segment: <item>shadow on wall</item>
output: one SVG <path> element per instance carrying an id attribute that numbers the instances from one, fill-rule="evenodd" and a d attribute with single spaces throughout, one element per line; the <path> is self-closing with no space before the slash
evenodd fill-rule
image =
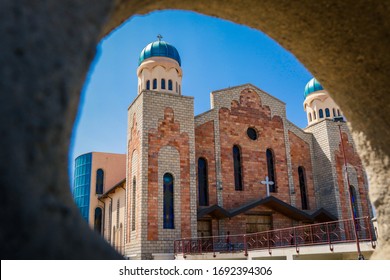
<path id="1" fill-rule="evenodd" d="M 389 201 L 390 137 L 390 106 L 380 106 L 389 97 L 388 74 L 390 63 L 388 32 L 390 24 L 390 6 L 382 1 L 346 0 L 295 1 L 283 2 L 268 0 L 258 2 L 247 0 L 226 2 L 221 0 L 200 1 L 180 0 L 145 1 L 105 0 L 97 2 L 92 0 L 56 2 L 49 6 L 44 2 L 27 2 L 22 5 L 17 1 L 3 0 L 0 11 L 0 26 L 3 42 L 0 46 L 0 70 L 1 82 L 0 123 L 1 138 L 0 167 L 1 204 L 3 208 L 1 222 L 0 241 L 2 259 L 116 259 L 121 257 L 84 223 L 74 205 L 68 188 L 67 159 L 71 133 L 78 106 L 80 92 L 99 40 L 131 16 L 163 9 L 177 9 L 190 10 L 233 21 L 263 31 L 295 55 L 319 80 L 323 86 L 327 88 L 350 122 L 351 130 L 370 180 L 371 197 L 377 209 L 379 225 L 390 224 L 389 205 L 384 202 Z M 389 240 L 381 238 L 381 250 L 375 253 L 377 258 L 390 258 Z M 389 236 L 390 227 L 381 227 L 380 237 Z"/>

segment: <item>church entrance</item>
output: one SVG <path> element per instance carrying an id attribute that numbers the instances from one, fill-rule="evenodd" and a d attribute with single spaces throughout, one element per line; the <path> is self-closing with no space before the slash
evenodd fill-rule
<path id="1" fill-rule="evenodd" d="M 197 223 L 197 231 L 198 237 L 205 237 L 212 236 L 212 221 L 210 220 L 199 220 Z"/>
<path id="2" fill-rule="evenodd" d="M 246 232 L 247 234 L 265 231 L 271 230 L 272 228 L 272 215 L 270 214 L 263 214 L 261 215 L 255 214 L 253 215 L 246 215 Z"/>

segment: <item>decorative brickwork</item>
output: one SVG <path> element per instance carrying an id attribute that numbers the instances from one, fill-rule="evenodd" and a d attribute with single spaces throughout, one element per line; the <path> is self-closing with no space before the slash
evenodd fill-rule
<path id="1" fill-rule="evenodd" d="M 290 146 L 291 160 L 293 179 L 295 187 L 296 207 L 302 210 L 301 192 L 300 188 L 299 179 L 298 169 L 301 165 L 304 169 L 304 171 L 306 186 L 306 193 L 308 200 L 308 209 L 316 209 L 315 197 L 313 179 L 311 159 L 310 149 L 310 145 L 299 137 L 293 132 L 289 131 L 289 138 Z"/>
<path id="2" fill-rule="evenodd" d="M 267 176 L 266 149 L 272 149 L 275 159 L 275 164 L 277 187 L 277 192 L 271 194 L 288 203 L 290 202 L 284 135 L 283 122 L 281 116 L 275 116 L 271 117 L 271 112 L 269 106 L 262 106 L 260 98 L 256 91 L 250 88 L 246 88 L 240 92 L 239 101 L 233 100 L 231 103 L 231 109 L 225 108 L 220 108 L 219 113 L 220 143 L 221 147 L 221 164 L 223 187 L 223 195 L 224 207 L 228 209 L 237 207 L 246 202 L 266 195 L 266 188 L 259 183 Z M 234 185 L 234 174 L 232 150 L 233 145 L 238 145 L 241 151 L 243 180 L 243 191 L 236 191 Z M 247 135 L 247 131 L 248 127 L 252 127 L 258 132 L 259 138 L 256 140 L 251 140 Z"/>
<path id="3" fill-rule="evenodd" d="M 209 205 L 218 204 L 217 200 L 216 191 L 216 172 L 215 165 L 216 167 L 215 158 L 215 152 L 214 129 L 214 121 L 209 121 L 205 123 L 196 127 L 195 130 L 195 144 L 196 150 L 195 150 L 197 169 L 198 167 L 198 159 L 201 157 L 205 158 L 207 162 L 208 172 L 208 185 Z M 197 185 L 198 187 L 198 180 Z"/>
<path id="4" fill-rule="evenodd" d="M 366 216 L 370 216 L 370 211 L 368 205 L 368 196 L 367 189 L 365 186 L 364 172 L 360 158 L 356 152 L 353 146 L 349 141 L 347 133 L 342 133 L 342 139 L 344 148 L 345 156 L 346 161 L 348 165 L 348 172 L 349 180 L 350 184 L 354 186 L 357 196 L 359 208 L 359 213 L 360 217 Z M 335 151 L 335 161 L 337 176 L 337 181 L 339 188 L 340 197 L 341 205 L 341 214 L 343 219 L 347 219 L 351 218 L 351 211 L 349 199 L 349 186 L 347 186 L 344 165 L 344 159 L 341 141 L 339 145 L 339 150 Z"/>
<path id="5" fill-rule="evenodd" d="M 182 218 L 180 222 L 183 236 L 189 236 L 191 232 L 190 223 L 190 178 L 189 141 L 188 134 L 184 132 L 180 133 L 180 124 L 174 121 L 174 109 L 167 107 L 164 111 L 164 118 L 159 122 L 157 130 L 152 128 L 149 132 L 148 147 L 149 148 L 148 159 L 148 229 L 147 240 L 158 240 L 158 221 L 161 214 L 158 210 L 158 204 L 156 200 L 158 197 L 159 192 L 158 163 L 158 154 L 160 149 L 165 146 L 171 146 L 176 148 L 180 155 L 180 185 L 175 187 L 181 189 L 181 216 Z"/>

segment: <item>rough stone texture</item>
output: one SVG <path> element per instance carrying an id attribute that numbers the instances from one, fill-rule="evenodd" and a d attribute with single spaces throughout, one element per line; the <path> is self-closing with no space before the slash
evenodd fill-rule
<path id="1" fill-rule="evenodd" d="M 83 80 L 93 57 L 98 40 L 134 14 L 142 14 L 161 9 L 177 9 L 190 10 L 226 19 L 264 31 L 297 57 L 316 77 L 330 93 L 349 121 L 352 133 L 369 178 L 371 198 L 377 209 L 380 247 L 373 258 L 390 258 L 390 190 L 389 186 L 390 152 L 390 115 L 388 77 L 390 69 L 390 16 L 390 3 L 386 1 L 345 0 L 291 1 L 214 0 L 206 1 L 176 0 L 148 1 L 90 1 L 25 1 L 3 0 L 0 5 L 0 33 L 3 42 L 0 46 L 0 128 L 1 136 L 0 168 L 1 204 L 3 208 L 1 219 L 2 228 L 0 234 L 1 258 L 117 258 L 117 254 L 94 235 L 82 221 L 72 201 L 68 186 L 67 163 L 69 142 Z"/>

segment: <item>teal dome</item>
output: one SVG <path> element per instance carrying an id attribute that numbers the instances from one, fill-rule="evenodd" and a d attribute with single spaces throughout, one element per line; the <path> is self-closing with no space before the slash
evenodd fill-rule
<path id="1" fill-rule="evenodd" d="M 158 40 L 147 45 L 141 52 L 139 59 L 139 65 L 146 59 L 157 56 L 162 57 L 167 57 L 176 60 L 179 64 L 181 67 L 181 60 L 178 52 L 176 48 L 168 43 L 164 41 Z"/>
<path id="2" fill-rule="evenodd" d="M 305 98 L 310 94 L 316 91 L 323 90 L 325 90 L 324 89 L 318 81 L 314 78 L 313 78 L 306 84 L 304 92 L 304 98 Z"/>

